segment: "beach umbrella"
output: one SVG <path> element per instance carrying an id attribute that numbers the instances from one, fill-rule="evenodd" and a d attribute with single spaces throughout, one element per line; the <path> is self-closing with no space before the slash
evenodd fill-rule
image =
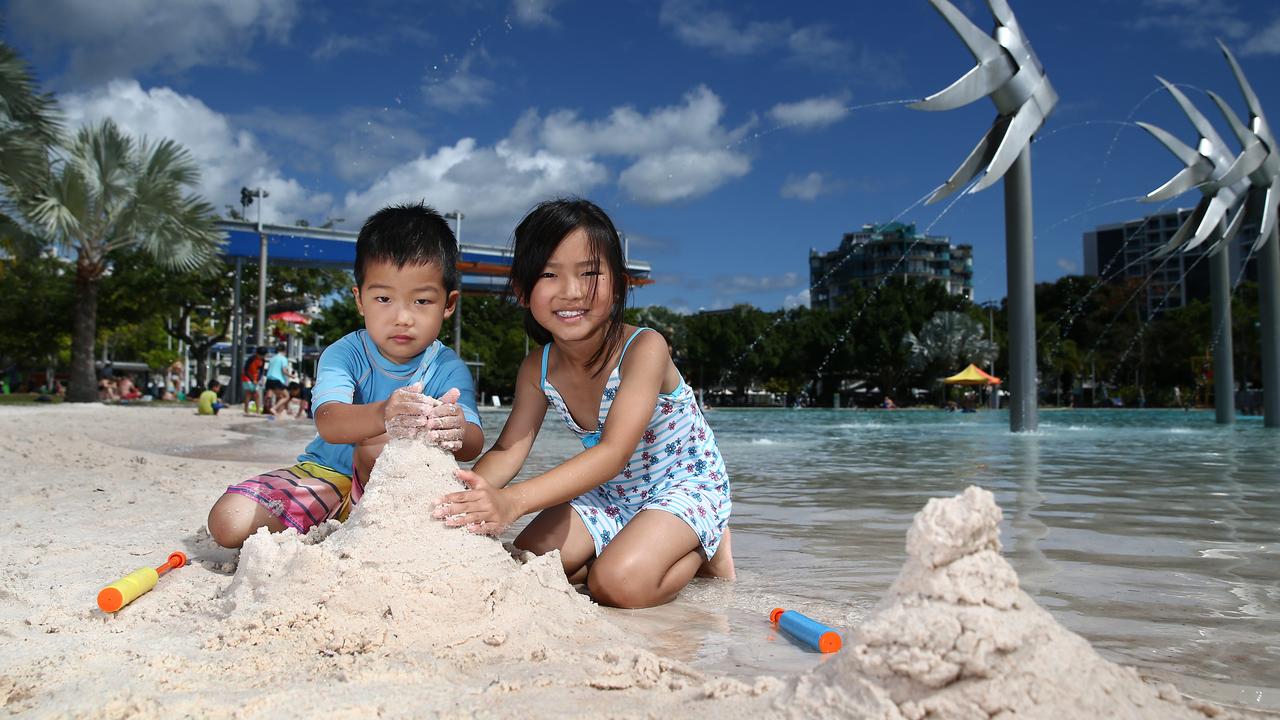
<path id="1" fill-rule="evenodd" d="M 281 321 L 289 324 L 302 325 L 307 325 L 311 322 L 310 318 L 295 311 L 286 311 L 271 315 L 270 320 Z"/>
<path id="2" fill-rule="evenodd" d="M 967 368 L 956 374 L 944 379 L 944 383 L 950 385 L 997 385 L 1001 384 L 1001 380 L 983 371 L 973 364 L 969 364 Z"/>

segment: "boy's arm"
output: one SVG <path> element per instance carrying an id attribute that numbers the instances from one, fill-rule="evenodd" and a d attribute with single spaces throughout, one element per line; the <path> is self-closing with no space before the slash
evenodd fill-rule
<path id="1" fill-rule="evenodd" d="M 547 402 L 538 384 L 541 350 L 536 350 L 528 356 L 519 369 L 516 382 L 516 391 L 512 410 L 496 442 L 475 464 L 473 471 L 483 476 L 496 487 L 504 487 L 519 473 L 531 449 L 546 414 Z"/>
<path id="2" fill-rule="evenodd" d="M 313 413 L 318 434 L 327 442 L 334 444 L 353 444 L 380 435 L 386 431 L 385 418 L 386 409 L 389 399 L 375 403 L 361 404 L 352 404 L 335 401 L 327 402 Z"/>

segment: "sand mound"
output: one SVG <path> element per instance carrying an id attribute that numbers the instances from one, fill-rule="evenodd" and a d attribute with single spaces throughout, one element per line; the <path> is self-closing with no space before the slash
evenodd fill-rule
<path id="1" fill-rule="evenodd" d="M 1084 639 L 1065 629 L 1020 589 L 1016 573 L 999 554 L 998 528 L 1001 514 L 990 493 L 974 486 L 952 499 L 931 499 L 915 518 L 907 536 L 908 560 L 875 614 L 856 630 L 841 656 L 799 683 L 793 693 L 798 706 L 834 716 L 842 695 L 859 704 L 872 700 L 877 717 L 900 717 L 896 714 L 882 714 L 880 701 L 887 696 L 904 718 L 985 718 L 996 717 L 1083 718 L 1103 717 L 1160 720 L 1220 715 L 1218 707 L 1185 704 L 1172 686 L 1147 684 L 1135 671 L 1102 659 Z"/>
<path id="2" fill-rule="evenodd" d="M 483 647 L 504 649 L 503 655 L 546 652 L 555 639 L 566 641 L 586 634 L 610 636 L 612 627 L 602 621 L 598 608 L 566 582 L 557 555 L 514 557 L 496 540 L 447 527 L 430 517 L 431 500 L 463 488 L 452 476 L 458 465 L 443 450 L 412 440 L 393 440 L 379 459 L 362 500 L 345 523 L 332 522 L 302 537 L 293 532 L 273 534 L 261 531 L 245 543 L 235 576 L 225 594 L 226 623 L 217 641 L 228 646 L 262 643 L 260 628 L 288 627 L 280 644 L 293 653 L 367 653 L 378 649 L 430 651 L 438 657 L 463 655 Z"/>

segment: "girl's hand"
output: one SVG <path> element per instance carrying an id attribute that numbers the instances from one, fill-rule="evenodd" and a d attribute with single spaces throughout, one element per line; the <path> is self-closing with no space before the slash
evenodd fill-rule
<path id="1" fill-rule="evenodd" d="M 498 535 L 515 521 L 520 514 L 508 494 L 501 489 L 495 487 L 482 477 L 472 471 L 459 469 L 455 476 L 471 489 L 446 495 L 439 500 L 433 512 L 433 517 L 444 520 L 446 525 L 452 527 L 465 527 L 469 532 L 488 535 Z"/>
<path id="2" fill-rule="evenodd" d="M 461 408 L 456 404 L 461 392 L 456 388 L 452 388 L 438 399 L 440 404 L 430 410 L 426 427 L 428 431 L 428 439 L 432 442 L 448 452 L 455 452 L 462 448 L 464 436 L 464 426 L 465 420 Z"/>

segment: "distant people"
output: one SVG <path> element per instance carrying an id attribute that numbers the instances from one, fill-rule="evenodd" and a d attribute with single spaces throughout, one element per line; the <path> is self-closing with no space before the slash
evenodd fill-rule
<path id="1" fill-rule="evenodd" d="M 287 385 L 291 373 L 289 361 L 283 345 L 278 345 L 274 355 L 267 361 L 265 374 L 264 411 L 274 414 L 275 405 L 288 400 Z"/>
<path id="2" fill-rule="evenodd" d="M 160 399 L 170 401 L 176 400 L 179 392 L 183 391 L 185 376 L 185 368 L 183 362 L 179 359 L 170 364 L 166 370 L 164 380 L 164 389 Z"/>
<path id="3" fill-rule="evenodd" d="M 241 382 L 244 395 L 244 413 L 261 412 L 263 408 L 263 391 L 262 382 L 266 361 L 266 347 L 259 346 L 255 349 L 255 353 L 246 361 L 242 369 Z"/>
<path id="4" fill-rule="evenodd" d="M 219 411 L 227 406 L 220 399 L 220 394 L 222 387 L 221 383 L 217 380 L 212 380 L 206 390 L 200 394 L 198 401 L 197 414 L 202 415 L 217 415 Z"/>
<path id="5" fill-rule="evenodd" d="M 117 392 L 120 400 L 131 401 L 141 398 L 142 394 L 133 381 L 131 375 L 125 373 L 118 378 L 117 383 Z"/>
<path id="6" fill-rule="evenodd" d="M 294 418 L 301 418 L 310 406 L 310 391 L 306 400 L 302 399 L 302 384 L 297 381 L 290 381 L 286 388 L 286 396 L 273 407 L 273 414 L 277 417 L 287 417 L 290 413 L 290 408 L 293 403 L 297 402 L 297 409 L 292 413 Z"/>
<path id="7" fill-rule="evenodd" d="M 896 405 L 891 397 L 886 395 L 883 400 L 880 406 L 883 409 L 897 409 Z"/>
<path id="8" fill-rule="evenodd" d="M 103 376 L 98 382 L 98 388 L 99 400 L 102 402 L 116 402 L 119 398 L 116 382 L 113 378 Z"/>

